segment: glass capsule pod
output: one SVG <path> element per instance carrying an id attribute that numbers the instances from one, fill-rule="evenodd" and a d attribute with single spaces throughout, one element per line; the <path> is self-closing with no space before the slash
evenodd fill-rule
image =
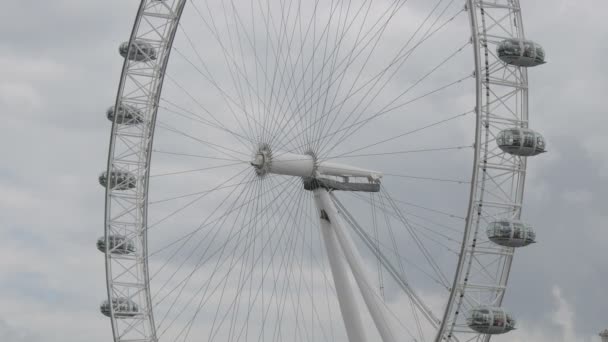
<path id="1" fill-rule="evenodd" d="M 538 44 L 530 40 L 506 39 L 499 44 L 497 48 L 497 54 L 500 59 L 507 64 L 522 67 L 532 67 L 545 64 L 545 53 L 543 48 Z"/>
<path id="2" fill-rule="evenodd" d="M 515 325 L 516 323 L 511 314 L 501 308 L 491 307 L 479 307 L 471 310 L 467 318 L 467 325 L 473 330 L 480 333 L 493 335 L 506 333 L 515 329 Z"/>
<path id="3" fill-rule="evenodd" d="M 511 128 L 500 131 L 496 137 L 496 141 L 499 148 L 504 152 L 514 155 L 528 157 L 537 155 L 546 152 L 546 143 L 542 135 L 530 129 L 524 128 Z"/>
<path id="4" fill-rule="evenodd" d="M 108 176 L 105 170 L 99 177 L 99 182 L 102 186 L 106 187 L 110 186 L 112 189 L 119 190 L 127 190 L 135 188 L 137 184 L 137 177 L 133 174 L 129 172 L 123 171 L 112 171 L 108 182 Z"/>
<path id="5" fill-rule="evenodd" d="M 524 247 L 536 242 L 536 234 L 531 226 L 527 225 L 520 221 L 507 219 L 502 219 L 490 223 L 487 228 L 487 237 L 493 242 L 499 245 L 507 247 Z"/>
<path id="6" fill-rule="evenodd" d="M 156 49 L 149 43 L 145 41 L 139 40 L 135 40 L 132 44 L 131 50 L 129 52 L 129 42 L 123 42 L 119 47 L 119 51 L 120 55 L 132 61 L 136 61 L 140 62 L 143 61 L 154 60 L 157 58 Z"/>
<path id="7" fill-rule="evenodd" d="M 106 114 L 108 120 L 114 122 L 116 116 L 116 124 L 128 124 L 126 125 L 134 124 L 138 124 L 143 122 L 143 113 L 138 109 L 132 106 L 124 104 L 118 105 L 118 110 L 115 109 L 115 106 L 111 106 L 111 107 L 107 109 Z"/>
<path id="8" fill-rule="evenodd" d="M 109 238 L 109 252 L 113 254 L 129 254 L 135 252 L 135 246 L 132 241 L 128 240 L 125 236 L 119 235 L 110 235 Z M 106 244 L 105 237 L 100 237 L 97 241 L 97 249 L 104 253 L 106 252 Z"/>
<path id="9" fill-rule="evenodd" d="M 112 305 L 114 312 L 114 316 L 117 318 L 126 318 L 133 317 L 139 314 L 139 309 L 138 305 L 129 299 L 122 297 L 117 298 L 112 298 Z M 110 317 L 111 315 L 110 306 L 109 302 L 105 299 L 100 306 L 100 310 L 103 315 Z"/>

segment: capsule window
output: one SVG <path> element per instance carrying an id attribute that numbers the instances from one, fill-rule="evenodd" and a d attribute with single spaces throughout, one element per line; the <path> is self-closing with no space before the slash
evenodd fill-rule
<path id="1" fill-rule="evenodd" d="M 538 137 L 537 135 L 537 147 L 544 150 L 545 146 L 544 138 L 543 137 L 539 135 Z"/>
<path id="2" fill-rule="evenodd" d="M 521 239 L 522 237 L 522 229 L 519 227 L 514 227 L 513 230 L 513 238 L 516 239 Z"/>
<path id="3" fill-rule="evenodd" d="M 493 325 L 496 327 L 503 327 L 505 324 L 505 318 L 503 312 L 502 312 L 499 311 L 494 313 L 494 317 Z"/>
<path id="4" fill-rule="evenodd" d="M 521 137 L 519 133 L 519 131 L 510 131 L 508 135 L 510 142 L 508 142 L 509 145 L 516 146 L 521 146 Z"/>
<path id="5" fill-rule="evenodd" d="M 535 142 L 535 135 L 532 133 L 534 132 L 524 132 L 524 142 L 523 146 L 529 148 L 534 148 Z"/>
<path id="6" fill-rule="evenodd" d="M 536 45 L 536 62 L 540 63 L 544 63 L 545 58 L 545 54 L 544 50 L 540 45 Z"/>
<path id="7" fill-rule="evenodd" d="M 515 322 L 510 315 L 500 308 L 486 308 L 480 307 L 472 310 L 467 317 L 467 323 L 469 327 L 475 331 L 485 334 L 490 334 L 492 335 L 505 333 L 515 329 Z"/>
<path id="8" fill-rule="evenodd" d="M 528 157 L 537 155 L 541 153 L 545 152 L 546 143 L 540 134 L 532 130 L 525 128 L 514 128 L 508 129 L 502 131 L 497 135 L 496 140 L 499 148 L 505 152 L 515 155 Z"/>
<path id="9" fill-rule="evenodd" d="M 506 324 L 506 326 L 508 330 L 512 330 L 515 329 L 515 320 L 509 315 L 507 315 Z"/>
<path id="10" fill-rule="evenodd" d="M 533 58 L 535 49 L 534 50 L 534 45 L 529 42 L 524 42 L 524 57 L 526 57 Z"/>
<path id="11" fill-rule="evenodd" d="M 502 222 L 501 224 L 501 228 L 498 233 L 499 237 L 504 238 L 509 238 L 511 233 L 510 224 L 507 222 Z"/>
<path id="12" fill-rule="evenodd" d="M 521 67 L 532 67 L 546 63 L 545 62 L 545 53 L 541 46 L 533 41 L 513 39 L 508 39 L 500 42 L 496 50 L 499 59 L 508 64 Z"/>
<path id="13" fill-rule="evenodd" d="M 524 247 L 536 241 L 536 235 L 532 227 L 516 220 L 499 220 L 489 224 L 487 230 L 486 230 L 488 238 L 493 242 L 499 245 L 509 247 Z"/>
<path id="14" fill-rule="evenodd" d="M 503 134 L 499 134 L 496 139 L 497 140 L 497 144 L 500 145 L 504 145 L 504 136 Z"/>

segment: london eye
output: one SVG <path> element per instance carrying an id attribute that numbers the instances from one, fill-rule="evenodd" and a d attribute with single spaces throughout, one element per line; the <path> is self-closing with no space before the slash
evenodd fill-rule
<path id="1" fill-rule="evenodd" d="M 506 298 L 514 253 L 521 248 L 533 248 L 538 233 L 522 216 L 527 163 L 548 150 L 541 124 L 530 120 L 528 70 L 546 63 L 543 47 L 525 35 L 520 0 L 382 0 L 141 0 L 131 32 L 117 48 L 116 58 L 125 58 L 116 99 L 104 114 L 112 122 L 107 168 L 98 178 L 106 190 L 104 235 L 96 242 L 106 261 L 107 295 L 99 310 L 111 320 L 114 342 L 141 341 L 486 341 L 517 328 L 517 307 L 509 307 Z"/>

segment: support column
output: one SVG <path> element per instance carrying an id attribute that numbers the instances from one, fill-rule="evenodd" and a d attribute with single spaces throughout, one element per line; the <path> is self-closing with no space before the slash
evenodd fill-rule
<path id="1" fill-rule="evenodd" d="M 348 277 L 347 264 L 343 254 L 331 223 L 319 199 L 318 193 L 321 191 L 327 192 L 321 188 L 314 191 L 316 204 L 320 214 L 320 223 L 322 236 L 327 253 L 337 295 L 348 338 L 350 342 L 365 342 L 366 338 L 364 328 L 356 302 L 353 286 Z"/>
<path id="2" fill-rule="evenodd" d="M 381 336 L 383 342 L 396 342 L 397 336 L 394 332 L 389 322 L 389 316 L 384 305 L 380 300 L 380 296 L 376 294 L 363 266 L 363 260 L 354 243 L 345 229 L 338 214 L 337 210 L 326 189 L 318 189 L 314 191 L 315 197 L 318 206 L 324 210 L 329 220 L 332 229 L 338 241 L 362 295 L 368 309 Z"/>

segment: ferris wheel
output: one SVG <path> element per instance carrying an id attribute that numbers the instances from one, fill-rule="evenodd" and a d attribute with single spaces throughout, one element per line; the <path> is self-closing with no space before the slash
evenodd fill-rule
<path id="1" fill-rule="evenodd" d="M 112 124 L 107 169 L 98 180 L 106 188 L 105 235 L 96 242 L 106 261 L 107 298 L 99 309 L 110 319 L 114 341 L 484 341 L 517 328 L 515 316 L 503 307 L 514 251 L 536 242 L 535 230 L 521 218 L 527 160 L 546 151 L 545 139 L 529 126 L 527 69 L 546 63 L 543 47 L 525 37 L 519 0 L 466 1 L 444 0 L 142 0 L 129 39 L 118 48 L 124 62 L 116 102 L 105 113 Z"/>

